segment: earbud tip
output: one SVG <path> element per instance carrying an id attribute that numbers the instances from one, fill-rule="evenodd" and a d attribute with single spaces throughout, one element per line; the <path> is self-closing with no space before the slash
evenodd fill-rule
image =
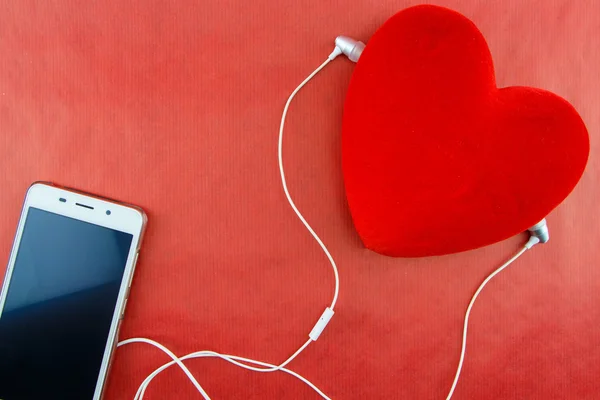
<path id="1" fill-rule="evenodd" d="M 540 243 L 545 243 L 549 241 L 549 232 L 545 218 L 530 228 L 529 227 L 528 231 L 531 235 L 536 237 L 539 239 Z"/>

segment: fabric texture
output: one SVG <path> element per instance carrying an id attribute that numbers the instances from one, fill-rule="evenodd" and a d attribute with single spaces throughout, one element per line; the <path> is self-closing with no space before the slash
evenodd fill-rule
<path id="1" fill-rule="evenodd" d="M 148 212 L 148 226 L 120 335 L 122 339 L 141 336 L 157 340 L 180 355 L 206 349 L 277 363 L 286 359 L 301 345 L 333 296 L 333 276 L 327 260 L 286 203 L 277 168 L 277 133 L 284 103 L 291 91 L 331 53 L 335 36 L 342 34 L 367 42 L 386 20 L 419 1 L 323 1 L 133 0 L 129 1 L 5 0 L 0 1 L 0 260 L 7 261 L 26 188 L 35 180 L 46 180 L 139 205 Z M 493 55 L 497 87 L 524 86 L 545 88 L 568 100 L 579 111 L 590 133 L 591 152 L 587 168 L 575 190 L 548 217 L 551 241 L 530 251 L 489 283 L 473 308 L 465 364 L 454 399 L 597 399 L 600 392 L 600 349 L 597 330 L 600 325 L 600 224 L 597 201 L 600 196 L 598 38 L 600 34 L 600 3 L 595 1 L 502 1 L 450 0 L 434 2 L 462 13 L 479 27 Z M 300 92 L 290 107 L 284 139 L 284 160 L 291 196 L 339 263 L 341 288 L 335 315 L 323 335 L 288 367 L 311 380 L 333 399 L 442 399 L 448 392 L 457 366 L 464 312 L 472 295 L 483 279 L 526 243 L 524 234 L 474 250 L 440 257 L 396 258 L 383 256 L 365 248 L 355 230 L 346 198 L 342 165 L 342 124 L 345 97 L 356 65 L 340 58 L 331 63 Z M 319 399 L 306 385 L 283 373 L 256 374 L 211 358 L 186 363 L 213 399 Z M 153 347 L 137 344 L 117 349 L 105 397 L 109 400 L 131 400 L 143 378 L 169 359 Z M 179 369 L 173 368 L 156 378 L 144 397 L 149 400 L 202 398 Z"/>

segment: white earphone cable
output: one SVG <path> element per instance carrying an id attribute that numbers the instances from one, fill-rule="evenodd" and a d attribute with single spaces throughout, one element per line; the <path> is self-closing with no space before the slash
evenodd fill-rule
<path id="1" fill-rule="evenodd" d="M 197 381 L 193 375 L 189 370 L 177 356 L 164 346 L 157 342 L 149 339 L 143 338 L 135 338 L 131 339 L 125 340 L 117 344 L 118 347 L 132 343 L 146 343 L 152 345 L 156 347 L 165 353 L 173 359 L 173 363 L 176 363 L 183 371 L 187 376 L 192 383 L 206 400 L 210 400 L 210 398 L 206 392 L 202 387 Z"/>
<path id="2" fill-rule="evenodd" d="M 152 340 L 144 338 L 134 338 L 125 340 L 119 343 L 118 346 L 134 343 L 145 343 L 156 347 L 171 357 L 173 361 L 166 363 L 154 371 L 143 381 L 135 395 L 134 400 L 142 400 L 148 386 L 157 375 L 166 369 L 176 364 L 180 367 L 194 385 L 205 400 L 210 400 L 209 396 L 182 361 L 194 358 L 207 357 L 218 357 L 239 367 L 258 372 L 272 372 L 281 370 L 301 380 L 311 388 L 324 399 L 329 400 L 331 399 L 307 379 L 285 367 L 303 351 L 307 348 L 309 344 L 317 339 L 333 315 L 333 311 L 339 295 L 339 275 L 336 263 L 325 245 L 300 212 L 291 197 L 287 185 L 283 164 L 283 136 L 286 116 L 291 102 L 297 93 L 318 73 L 332 60 L 343 52 L 337 46 L 329 57 L 302 82 L 290 95 L 283 110 L 279 132 L 278 147 L 278 159 L 282 185 L 287 200 L 297 216 L 322 249 L 329 261 L 334 273 L 335 284 L 334 295 L 330 306 L 325 311 L 309 335 L 309 339 L 293 354 L 281 364 L 275 365 L 243 357 L 222 354 L 212 351 L 202 351 L 191 353 L 183 357 L 179 358 L 164 346 Z M 446 400 L 450 400 L 454 394 L 462 369 L 465 357 L 469 317 L 473 306 L 477 298 L 483 289 L 494 277 L 517 259 L 526 251 L 541 241 L 537 235 L 532 235 L 527 243 L 518 253 L 488 276 L 480 285 L 470 301 L 465 314 L 460 357 L 456 373 Z M 255 367 L 247 364 L 253 364 L 264 368 Z"/>
<path id="3" fill-rule="evenodd" d="M 539 243 L 539 239 L 532 236 L 527 244 L 523 248 L 504 264 L 491 273 L 480 285 L 473 296 L 467 308 L 464 320 L 462 340 L 461 351 L 460 357 L 456 373 L 450 390 L 445 400 L 450 400 L 453 395 L 459 379 L 465 357 L 467 337 L 468 325 L 470 314 L 473 306 L 477 298 L 483 289 L 489 282 L 493 278 L 516 260 L 535 244 Z"/>
<path id="4" fill-rule="evenodd" d="M 304 382 L 325 400 L 332 400 L 326 395 L 311 382 L 299 374 L 283 367 L 284 363 L 278 366 L 271 364 L 247 358 L 237 356 L 221 354 L 213 351 L 198 351 L 179 358 L 176 357 L 173 353 L 165 351 L 163 346 L 153 340 L 142 338 L 132 338 L 120 342 L 118 346 L 134 343 L 145 343 L 156 347 L 171 357 L 173 361 L 164 364 L 149 375 L 145 379 L 137 390 L 134 400 L 142 400 L 146 390 L 153 379 L 160 373 L 166 369 L 176 364 L 180 366 L 179 363 L 187 359 L 206 357 L 217 357 L 243 368 L 258 372 L 271 372 L 279 370 L 289 374 Z M 242 363 L 243 362 L 263 366 L 269 368 L 255 368 Z M 204 391 L 200 392 L 205 400 L 210 400 L 210 396 Z"/>
<path id="5" fill-rule="evenodd" d="M 336 263 L 325 245 L 300 212 L 290 196 L 285 177 L 282 152 L 284 127 L 286 115 L 291 102 L 299 90 L 339 54 L 337 46 L 333 53 L 296 88 L 289 97 L 283 110 L 279 132 L 278 147 L 278 160 L 282 184 L 286 198 L 299 219 L 317 242 L 327 257 L 333 269 L 335 282 L 334 295 L 331 304 L 325 311 L 311 332 L 307 341 L 291 356 L 281 364 L 275 365 L 238 356 L 226 355 L 211 351 L 195 352 L 179 358 L 164 346 L 150 339 L 142 338 L 133 338 L 122 341 L 118 344 L 118 347 L 133 343 L 145 343 L 156 347 L 171 357 L 173 361 L 165 364 L 157 369 L 144 380 L 136 393 L 134 400 L 142 400 L 148 386 L 155 376 L 170 366 L 177 364 L 189 378 L 205 400 L 210 400 L 209 396 L 182 361 L 190 358 L 207 357 L 217 357 L 243 368 L 258 372 L 272 372 L 280 370 L 292 375 L 304 382 L 318 394 L 326 400 L 331 400 L 309 380 L 288 369 L 284 368 L 303 351 L 307 348 L 309 344 L 317 339 L 333 315 L 333 310 L 337 302 L 339 291 L 339 275 Z M 245 363 L 262 366 L 267 368 L 254 367 Z"/>
<path id="6" fill-rule="evenodd" d="M 285 105 L 283 112 L 279 131 L 278 150 L 278 157 L 280 174 L 285 195 L 290 205 L 300 220 L 320 246 L 327 257 L 332 267 L 334 273 L 335 283 L 334 297 L 329 308 L 333 310 L 336 304 L 339 292 L 339 276 L 337 266 L 333 258 L 325 245 L 306 220 L 296 206 L 289 193 L 285 176 L 283 164 L 283 137 L 285 121 L 288 110 L 292 100 L 298 92 L 300 90 L 334 58 L 330 56 L 295 89 L 289 97 Z"/>

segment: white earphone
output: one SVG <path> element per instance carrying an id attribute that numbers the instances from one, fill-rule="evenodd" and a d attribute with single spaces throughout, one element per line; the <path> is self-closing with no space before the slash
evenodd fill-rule
<path id="1" fill-rule="evenodd" d="M 325 245 L 305 219 L 296 206 L 288 191 L 283 165 L 282 145 L 285 120 L 290 103 L 299 90 L 330 62 L 342 53 L 353 62 L 357 62 L 365 48 L 365 44 L 345 36 L 338 36 L 335 41 L 335 48 L 325 61 L 302 82 L 290 95 L 284 107 L 279 131 L 278 148 L 279 167 L 283 189 L 287 199 L 294 212 L 319 245 L 329 260 L 334 274 L 335 282 L 335 288 L 332 302 L 325 310 L 309 334 L 308 340 L 291 356 L 283 362 L 277 365 L 237 356 L 222 354 L 209 350 L 195 352 L 182 357 L 178 357 L 164 346 L 152 340 L 144 338 L 132 338 L 120 342 L 118 346 L 134 343 L 145 343 L 156 347 L 167 354 L 173 361 L 165 364 L 158 368 L 143 381 L 135 395 L 134 400 L 141 400 L 149 384 L 159 373 L 174 365 L 179 366 L 205 400 L 210 400 L 209 396 L 182 361 L 189 359 L 204 357 L 218 357 L 237 366 L 257 372 L 270 372 L 281 371 L 292 375 L 305 383 L 324 399 L 331 399 L 306 378 L 285 367 L 314 341 L 316 341 L 332 318 L 339 293 L 339 276 L 336 263 Z M 489 281 L 529 249 L 538 243 L 546 243 L 549 239 L 549 234 L 545 219 L 528 229 L 530 238 L 520 251 L 504 264 L 493 272 L 484 280 L 475 293 L 466 311 L 463 330 L 461 353 L 457 371 L 450 391 L 446 399 L 450 400 L 456 387 L 460 374 L 465 356 L 468 322 L 471 310 L 478 295 Z"/>
<path id="2" fill-rule="evenodd" d="M 361 55 L 365 47 L 364 43 L 353 39 L 346 36 L 338 36 L 335 40 L 335 48 L 329 57 L 332 59 L 342 54 L 346 55 L 351 62 L 357 62 Z"/>
<path id="3" fill-rule="evenodd" d="M 528 232 L 532 235 L 530 236 L 536 237 L 538 238 L 540 243 L 545 243 L 549 241 L 549 233 L 545 218 L 530 228 L 529 227 Z"/>

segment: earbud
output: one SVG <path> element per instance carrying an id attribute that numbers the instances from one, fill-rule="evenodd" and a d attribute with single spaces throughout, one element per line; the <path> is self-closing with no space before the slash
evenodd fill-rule
<path id="1" fill-rule="evenodd" d="M 331 60 L 341 54 L 345 55 L 353 62 L 357 62 L 361 55 L 365 47 L 365 44 L 345 36 L 338 36 L 335 40 L 336 47 L 332 53 L 329 57 Z"/>
<path id="2" fill-rule="evenodd" d="M 532 238 L 536 238 L 540 243 L 544 243 L 548 242 L 549 238 L 549 232 L 545 218 L 530 228 L 528 230 Z"/>

